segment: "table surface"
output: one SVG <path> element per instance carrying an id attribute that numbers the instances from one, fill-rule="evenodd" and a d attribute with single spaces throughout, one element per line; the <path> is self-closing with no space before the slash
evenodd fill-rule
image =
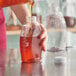
<path id="1" fill-rule="evenodd" d="M 66 58 L 70 59 L 66 62 L 68 63 L 58 64 L 56 64 L 49 61 L 51 61 L 50 58 L 48 58 L 49 62 L 47 62 L 45 61 L 46 64 L 38 62 L 39 63 L 22 63 L 20 60 L 20 56 L 19 55 L 21 54 L 17 53 L 20 51 L 16 50 L 12 51 L 12 50 L 5 52 L 7 51 L 0 51 L 0 76 L 76 76 L 76 58 L 75 60 L 76 56 L 76 48 L 69 48 L 68 51 L 68 57 Z"/>
<path id="2" fill-rule="evenodd" d="M 10 30 L 10 31 L 8 31 L 6 32 L 7 35 L 20 35 L 21 30 L 13 30 L 13 31 Z M 67 28 L 67 30 L 68 32 L 76 33 L 76 28 Z M 53 29 L 47 29 L 48 33 L 51 30 L 53 31 Z M 56 30 L 56 31 L 60 31 L 60 29 Z M 54 30 L 55 31 L 55 30 Z"/>

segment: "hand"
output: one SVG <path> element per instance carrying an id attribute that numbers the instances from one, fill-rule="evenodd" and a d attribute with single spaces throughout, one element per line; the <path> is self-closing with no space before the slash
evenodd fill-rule
<path id="1" fill-rule="evenodd" d="M 40 25 L 41 27 L 41 33 L 38 38 L 42 39 L 41 40 L 40 45 L 42 50 L 45 51 L 46 51 L 46 46 L 47 40 L 48 38 L 46 29 L 44 28 L 42 24 Z"/>

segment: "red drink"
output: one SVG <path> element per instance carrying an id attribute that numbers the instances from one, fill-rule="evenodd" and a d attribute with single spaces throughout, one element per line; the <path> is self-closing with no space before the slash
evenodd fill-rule
<path id="1" fill-rule="evenodd" d="M 41 40 L 36 37 L 22 37 L 21 35 L 20 40 L 20 48 L 21 54 L 21 58 L 23 62 L 35 62 L 40 61 L 41 57 L 41 49 L 39 45 L 40 41 Z"/>

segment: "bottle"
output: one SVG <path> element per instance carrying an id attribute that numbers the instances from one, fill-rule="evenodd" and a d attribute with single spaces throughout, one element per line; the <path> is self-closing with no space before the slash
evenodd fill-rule
<path id="1" fill-rule="evenodd" d="M 57 61 L 57 63 L 61 63 L 66 62 L 67 55 L 66 48 L 66 32 L 67 34 L 66 29 L 66 25 L 63 15 L 59 10 L 59 7 L 54 5 L 53 3 L 50 8 L 50 11 L 48 12 L 50 12 L 47 16 L 46 24 L 48 33 L 48 38 L 47 51 L 46 51 L 44 59 L 46 59 L 43 61 L 49 62 L 53 60 L 56 64 Z"/>
<path id="2" fill-rule="evenodd" d="M 0 0 L 0 7 L 6 7 L 19 4 L 23 4 L 29 2 L 33 2 L 35 0 L 10 0 L 4 1 L 6 0 Z"/>
<path id="3" fill-rule="evenodd" d="M 22 27 L 20 39 L 20 44 L 21 58 L 22 62 L 37 62 L 41 60 L 41 47 L 39 46 L 40 40 L 38 37 L 40 35 L 40 31 L 41 31 L 40 25 L 36 20 L 36 16 L 31 16 L 33 17 L 27 17 L 26 20 L 27 23 L 24 25 Z"/>

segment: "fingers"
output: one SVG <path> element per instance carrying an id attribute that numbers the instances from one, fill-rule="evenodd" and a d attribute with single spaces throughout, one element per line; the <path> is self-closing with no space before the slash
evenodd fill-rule
<path id="1" fill-rule="evenodd" d="M 47 32 L 45 28 L 44 29 L 43 25 L 39 25 L 41 26 L 41 33 L 38 38 L 41 39 L 40 45 L 42 50 L 45 51 L 46 51 L 46 47 L 47 39 Z"/>
<path id="2" fill-rule="evenodd" d="M 46 51 L 46 49 L 47 37 L 46 37 L 42 39 L 40 43 L 41 49 L 41 50 Z"/>
<path id="3" fill-rule="evenodd" d="M 41 29 L 41 33 L 38 37 L 38 38 L 42 39 L 46 37 L 47 37 L 47 32 L 45 28 L 44 28 L 42 24 L 40 25 Z"/>

